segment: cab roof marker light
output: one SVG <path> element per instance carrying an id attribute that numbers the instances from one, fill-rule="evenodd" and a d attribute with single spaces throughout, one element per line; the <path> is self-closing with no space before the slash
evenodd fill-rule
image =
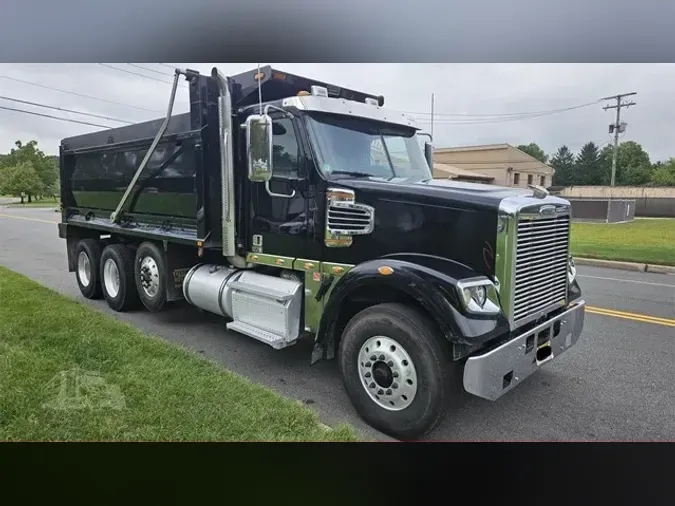
<path id="1" fill-rule="evenodd" d="M 311 95 L 314 96 L 328 97 L 328 92 L 327 88 L 319 86 L 315 85 L 311 86 Z"/>
<path id="2" fill-rule="evenodd" d="M 365 102 L 366 104 L 370 105 L 379 106 L 379 101 L 376 99 L 370 97 L 366 97 Z"/>

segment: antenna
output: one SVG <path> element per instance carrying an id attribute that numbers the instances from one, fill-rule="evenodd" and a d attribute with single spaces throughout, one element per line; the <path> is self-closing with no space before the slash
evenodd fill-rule
<path id="1" fill-rule="evenodd" d="M 258 72 L 258 88 L 259 108 L 259 114 L 261 115 L 263 114 L 262 107 L 262 100 L 261 83 L 262 77 L 261 79 L 260 70 L 260 65 L 258 62 L 257 66 Z"/>
<path id="2" fill-rule="evenodd" d="M 433 92 L 431 95 L 431 134 L 433 140 L 434 126 L 434 109 L 435 95 Z"/>

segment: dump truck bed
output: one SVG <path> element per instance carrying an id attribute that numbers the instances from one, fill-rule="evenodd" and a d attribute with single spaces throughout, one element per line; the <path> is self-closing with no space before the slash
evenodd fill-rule
<path id="1" fill-rule="evenodd" d="M 203 240 L 205 248 L 221 248 L 222 219 L 218 105 L 219 87 L 213 74 L 209 76 L 190 72 L 190 113 L 172 115 L 165 133 L 124 205 L 118 224 L 109 219 L 119 204 L 162 124 L 163 118 L 62 139 L 60 152 L 62 220 L 64 224 L 91 228 L 107 232 L 116 231 L 125 234 L 191 242 Z M 326 87 L 329 96 L 364 102 L 367 97 L 383 102 L 383 98 L 291 74 L 267 66 L 229 78 L 234 113 L 259 101 L 259 85 L 263 102 L 269 102 L 311 91 L 312 86 Z M 244 199 L 237 199 L 239 228 L 245 229 L 247 213 Z M 245 168 L 235 165 L 235 180 L 245 177 Z M 233 128 L 234 146 L 238 145 L 239 128 L 236 122 Z"/>

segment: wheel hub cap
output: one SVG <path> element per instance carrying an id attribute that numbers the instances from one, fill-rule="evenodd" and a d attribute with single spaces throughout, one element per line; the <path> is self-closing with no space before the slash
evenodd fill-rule
<path id="1" fill-rule="evenodd" d="M 78 276 L 82 285 L 86 287 L 89 286 L 91 278 L 90 267 L 90 263 L 88 255 L 83 251 L 81 251 L 78 256 L 78 262 L 77 266 L 78 272 Z"/>
<path id="2" fill-rule="evenodd" d="M 107 292 L 110 297 L 114 298 L 118 295 L 120 288 L 120 278 L 119 271 L 115 262 L 111 259 L 107 259 L 104 265 L 103 275 L 105 288 Z"/>
<path id="3" fill-rule="evenodd" d="M 398 342 L 391 338 L 384 336 L 375 336 L 368 339 L 361 348 L 358 357 L 358 367 L 362 385 L 372 400 L 384 409 L 395 411 L 406 409 L 413 401 L 417 391 L 417 377 L 415 367 L 409 354 Z"/>
<path id="4" fill-rule="evenodd" d="M 141 260 L 140 275 L 141 286 L 147 297 L 154 298 L 159 292 L 159 270 L 157 265 L 153 258 L 149 257 L 145 257 Z"/>
<path id="5" fill-rule="evenodd" d="M 377 385 L 384 388 L 389 388 L 393 383 L 393 371 L 388 365 L 383 362 L 377 361 L 373 366 L 373 378 Z"/>

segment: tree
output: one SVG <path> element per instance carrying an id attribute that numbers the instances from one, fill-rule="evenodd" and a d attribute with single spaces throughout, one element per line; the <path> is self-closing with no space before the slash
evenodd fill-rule
<path id="1" fill-rule="evenodd" d="M 675 158 L 670 158 L 667 163 L 658 162 L 654 166 L 651 176 L 651 183 L 658 186 L 675 186 Z"/>
<path id="2" fill-rule="evenodd" d="M 0 174 L 0 193 L 17 196 L 21 196 L 21 203 L 24 203 L 24 194 L 31 195 L 35 195 L 39 194 L 43 191 L 44 186 L 37 172 L 31 164 L 27 163 L 21 163 L 11 167 L 5 167 Z"/>
<path id="3" fill-rule="evenodd" d="M 15 142 L 16 148 L 12 148 L 9 154 L 4 155 L 0 161 L 0 171 L 9 167 L 14 167 L 23 164 L 27 164 L 31 165 L 41 180 L 43 189 L 51 187 L 58 181 L 58 165 L 54 156 L 49 156 L 37 148 L 37 141 L 32 140 L 26 144 L 19 140 Z M 30 203 L 32 196 L 39 195 L 36 193 L 28 193 Z"/>
<path id="4" fill-rule="evenodd" d="M 616 184 L 636 186 L 647 184 L 650 180 L 650 176 L 652 171 L 652 165 L 649 159 L 649 155 L 645 152 L 641 145 L 633 141 L 628 141 L 619 144 L 617 156 L 616 175 Z M 611 180 L 611 171 L 613 150 L 613 146 L 606 146 L 603 150 L 601 156 L 601 163 L 603 167 L 603 184 L 610 184 Z"/>
<path id="5" fill-rule="evenodd" d="M 574 177 L 574 172 L 575 162 L 573 154 L 566 145 L 562 145 L 551 159 L 550 164 L 554 169 L 553 184 L 561 186 L 569 186 L 575 184 Z"/>
<path id="6" fill-rule="evenodd" d="M 533 142 L 527 145 L 518 145 L 516 148 L 526 153 L 535 158 L 543 163 L 547 163 L 548 157 L 540 147 L 535 143 Z"/>
<path id="7" fill-rule="evenodd" d="M 593 142 L 589 142 L 582 147 L 575 160 L 574 177 L 575 184 L 592 185 L 600 185 L 603 183 L 602 178 L 602 171 L 603 167 L 601 164 L 597 145 Z"/>

